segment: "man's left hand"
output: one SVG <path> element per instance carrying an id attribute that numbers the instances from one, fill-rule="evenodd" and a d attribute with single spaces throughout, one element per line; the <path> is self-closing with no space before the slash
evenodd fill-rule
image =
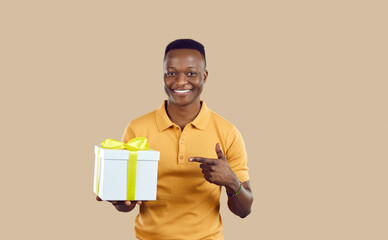
<path id="1" fill-rule="evenodd" d="M 203 173 L 206 180 L 211 183 L 221 186 L 225 186 L 229 191 L 234 192 L 238 191 L 239 185 L 239 181 L 237 177 L 230 167 L 227 160 L 220 147 L 220 143 L 217 143 L 215 149 L 218 157 L 217 159 L 213 159 L 198 157 L 190 157 L 189 160 L 191 162 L 199 162 Z"/>

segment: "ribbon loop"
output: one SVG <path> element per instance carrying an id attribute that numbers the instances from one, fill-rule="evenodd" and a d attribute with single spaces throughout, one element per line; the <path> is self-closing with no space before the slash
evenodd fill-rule
<path id="1" fill-rule="evenodd" d="M 101 143 L 101 147 L 111 149 L 126 149 L 131 151 L 144 150 L 151 150 L 149 147 L 149 145 L 146 138 L 144 137 L 137 137 L 132 139 L 126 143 L 121 142 L 113 139 L 107 139 Z"/>

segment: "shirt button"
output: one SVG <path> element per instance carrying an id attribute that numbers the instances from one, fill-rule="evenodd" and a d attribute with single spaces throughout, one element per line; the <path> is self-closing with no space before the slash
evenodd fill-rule
<path id="1" fill-rule="evenodd" d="M 180 159 L 183 159 L 184 158 L 182 154 L 180 157 Z"/>
<path id="2" fill-rule="evenodd" d="M 182 140 L 180 140 L 180 143 L 183 144 L 185 142 Z"/>

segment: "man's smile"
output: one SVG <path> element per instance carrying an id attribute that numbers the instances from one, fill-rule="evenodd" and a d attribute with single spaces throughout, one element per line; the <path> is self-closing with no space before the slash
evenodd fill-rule
<path id="1" fill-rule="evenodd" d="M 188 94 L 193 90 L 191 89 L 172 89 L 172 90 L 176 95 L 180 96 L 184 96 Z"/>

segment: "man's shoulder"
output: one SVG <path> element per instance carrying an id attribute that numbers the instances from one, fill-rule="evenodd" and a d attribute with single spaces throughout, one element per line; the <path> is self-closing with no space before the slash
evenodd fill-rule
<path id="1" fill-rule="evenodd" d="M 232 123 L 231 123 L 225 118 L 219 114 L 211 110 L 210 110 L 212 118 L 216 121 L 217 121 L 230 125 L 232 125 Z"/>
<path id="2" fill-rule="evenodd" d="M 212 111 L 211 114 L 212 114 L 209 129 L 212 129 L 212 131 L 216 131 L 221 137 L 224 141 L 226 149 L 230 149 L 228 148 L 233 147 L 243 146 L 244 142 L 241 133 L 237 127 L 232 123 L 227 120 L 219 114 Z"/>
<path id="3" fill-rule="evenodd" d="M 131 127 L 138 127 L 148 125 L 152 123 L 155 123 L 155 115 L 157 110 L 155 110 L 153 111 L 148 113 L 134 119 L 130 122 Z"/>
<path id="4" fill-rule="evenodd" d="M 211 118 L 215 125 L 217 125 L 221 127 L 225 130 L 228 131 L 236 129 L 235 125 L 233 124 L 217 113 L 216 113 L 213 111 L 211 111 Z"/>

